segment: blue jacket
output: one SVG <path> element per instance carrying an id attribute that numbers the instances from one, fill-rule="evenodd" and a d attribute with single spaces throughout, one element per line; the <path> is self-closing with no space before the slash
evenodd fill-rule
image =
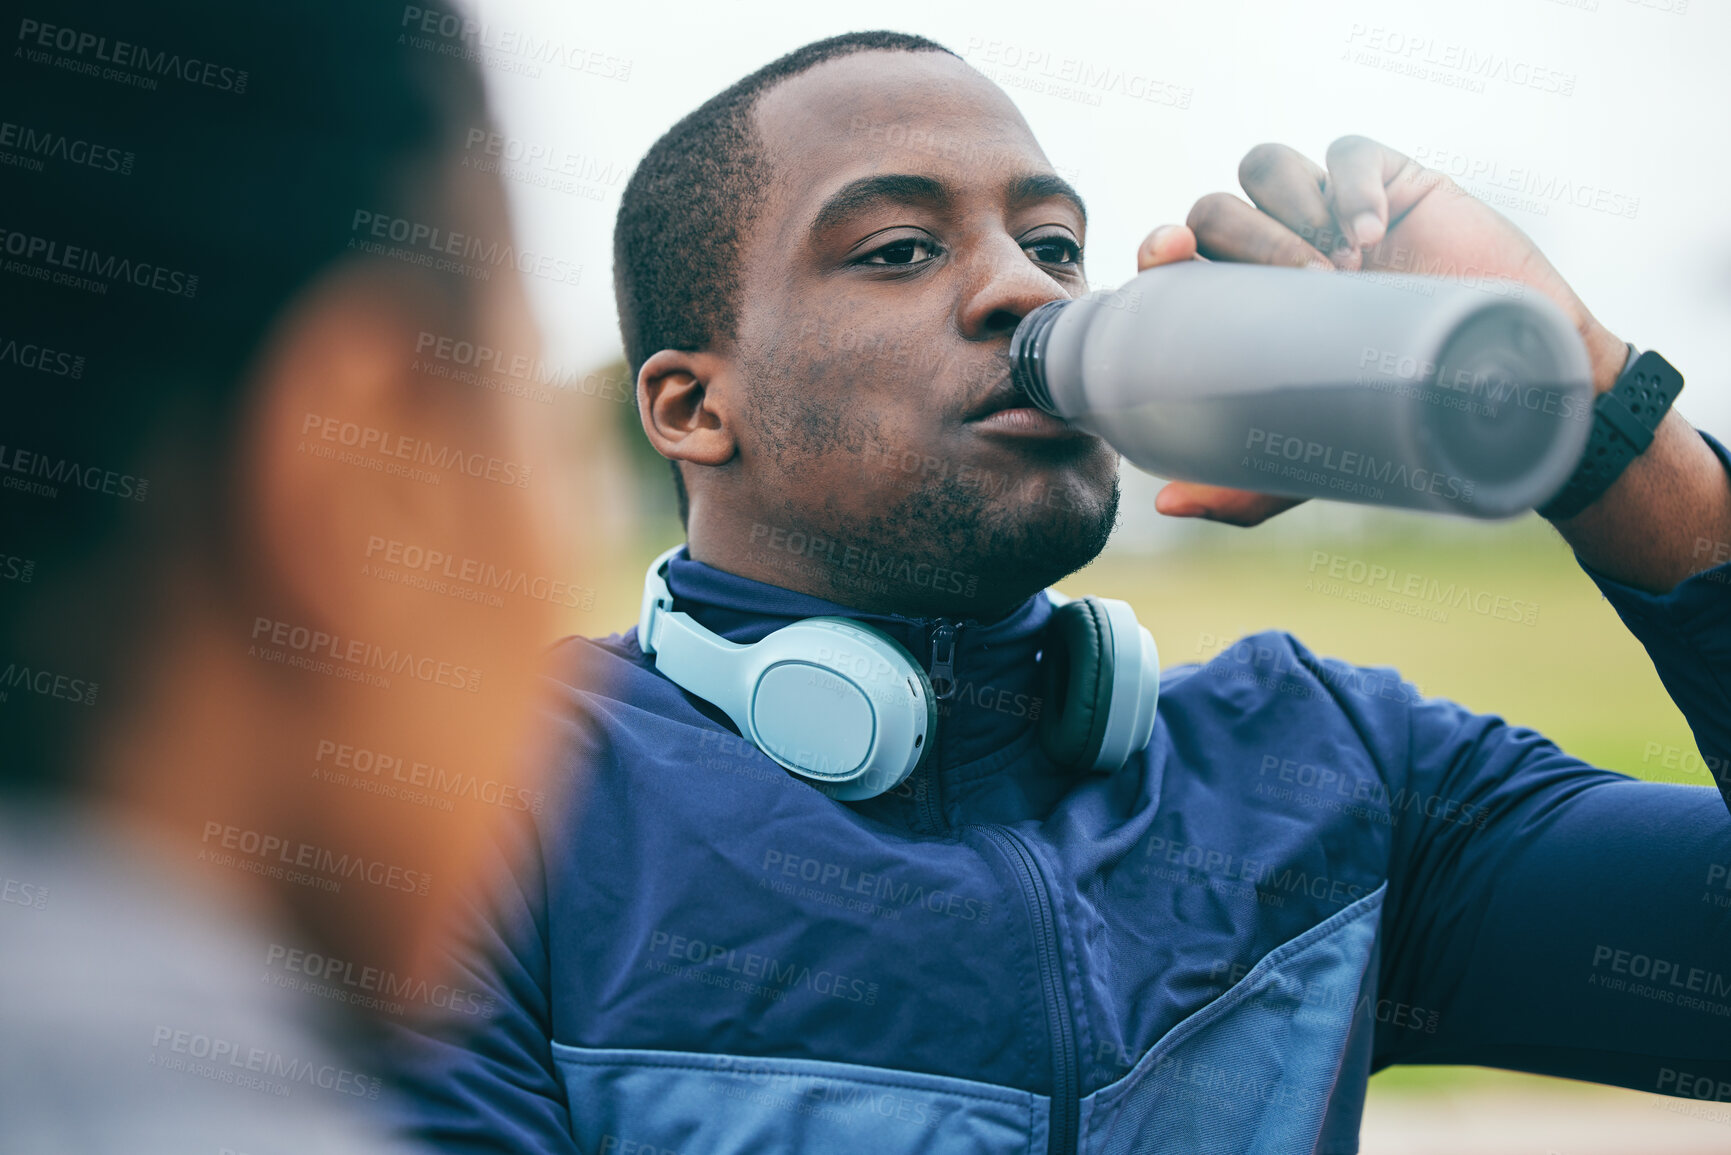
<path id="1" fill-rule="evenodd" d="M 1731 1101 L 1731 820 L 1713 788 L 1647 783 L 1581 763 L 1535 732 L 1420 694 L 1394 672 L 1319 658 L 1283 632 L 1250 636 L 1206 663 L 1166 670 L 1153 742 L 1116 775 L 1060 773 L 1038 749 L 1036 655 L 1052 607 L 1042 593 L 996 623 L 962 625 L 954 662 L 957 688 L 927 764 L 894 793 L 862 803 L 837 803 L 785 773 L 737 736 L 720 714 L 656 673 L 629 634 L 564 643 L 567 757 L 584 788 L 573 804 L 526 820 L 463 955 L 464 985 L 486 993 L 494 1012 L 474 1030 L 405 1033 L 399 1058 L 407 1126 L 441 1150 L 653 1155 L 714 1153 L 1354 1152 L 1368 1075 L 1393 1063 L 1476 1063 Z M 1648 652 L 1731 798 L 1731 566 L 1719 566 L 1658 597 L 1594 577 Z M 883 627 L 929 664 L 936 621 L 868 614 L 712 569 L 680 555 L 669 569 L 677 608 L 742 643 L 805 615 L 840 614 Z"/>

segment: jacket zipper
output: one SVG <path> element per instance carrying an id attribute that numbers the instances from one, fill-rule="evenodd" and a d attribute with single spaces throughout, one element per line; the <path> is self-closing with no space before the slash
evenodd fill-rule
<path id="1" fill-rule="evenodd" d="M 956 693 L 954 662 L 961 625 L 941 618 L 936 620 L 931 636 L 931 663 L 929 679 L 936 699 L 946 701 Z M 939 775 L 941 764 L 939 745 L 946 727 L 940 717 L 935 734 L 931 736 L 932 745 L 921 771 L 926 788 L 916 798 L 918 820 L 923 831 L 936 834 L 944 830 L 943 810 L 939 793 Z"/>
<path id="2" fill-rule="evenodd" d="M 961 625 L 939 618 L 932 632 L 932 657 L 930 678 L 936 697 L 940 700 L 947 700 L 955 694 L 954 660 Z"/>
<path id="3" fill-rule="evenodd" d="M 1037 953 L 1050 1032 L 1054 1040 L 1053 1071 L 1048 1150 L 1049 1155 L 1072 1155 L 1078 1148 L 1079 1108 L 1079 1070 L 1074 1027 L 1065 990 L 1055 917 L 1049 891 L 1031 851 L 1019 836 L 1006 827 L 983 825 L 975 827 L 996 845 L 1016 871 L 1035 925 Z"/>

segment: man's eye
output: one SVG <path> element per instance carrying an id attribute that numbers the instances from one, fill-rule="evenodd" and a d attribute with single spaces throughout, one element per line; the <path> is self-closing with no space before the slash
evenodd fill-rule
<path id="1" fill-rule="evenodd" d="M 921 238 L 907 238 L 882 247 L 865 256 L 861 262 L 865 264 L 902 266 L 926 263 L 936 257 L 938 250 L 934 241 Z"/>
<path id="2" fill-rule="evenodd" d="M 1082 251 L 1079 245 L 1067 238 L 1055 236 L 1037 239 L 1026 244 L 1023 248 L 1038 261 L 1049 264 L 1075 264 L 1081 260 Z"/>

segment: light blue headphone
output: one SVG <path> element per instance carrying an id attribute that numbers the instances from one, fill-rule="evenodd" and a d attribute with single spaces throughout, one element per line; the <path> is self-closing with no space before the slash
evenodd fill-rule
<path id="1" fill-rule="evenodd" d="M 904 782 L 931 748 L 937 721 L 937 697 L 926 673 L 902 645 L 882 631 L 849 619 L 827 615 L 803 619 L 746 646 L 720 637 L 673 607 L 663 571 L 681 545 L 661 554 L 648 568 L 638 626 L 638 645 L 669 680 L 725 712 L 745 738 L 773 760 L 839 801 L 857 801 L 881 794 Z M 1159 668 L 1155 642 L 1124 601 L 1091 597 L 1074 600 L 1049 590 L 1054 609 L 1042 658 L 1048 708 L 1038 722 L 1041 746 L 1055 763 L 1074 770 L 1116 770 L 1151 739 L 1158 696 Z"/>

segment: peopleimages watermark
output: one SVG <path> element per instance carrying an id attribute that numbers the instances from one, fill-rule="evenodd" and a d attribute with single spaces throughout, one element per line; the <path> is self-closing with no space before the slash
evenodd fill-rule
<path id="1" fill-rule="evenodd" d="M 1425 793 L 1403 786 L 1392 791 L 1379 777 L 1357 775 L 1331 767 L 1266 753 L 1259 763 L 1256 795 L 1279 801 L 1304 801 L 1381 824 L 1397 826 L 1403 816 L 1416 815 L 1451 824 L 1484 828 L 1490 809 L 1433 793 Z"/>
<path id="2" fill-rule="evenodd" d="M 1101 65 L 1079 58 L 1054 54 L 1048 47 L 1028 47 L 1000 40 L 970 37 L 961 56 L 995 83 L 1099 107 L 1107 93 L 1131 100 L 1181 110 L 1190 108 L 1195 89 L 1143 73 L 1109 65 Z"/>
<path id="3" fill-rule="evenodd" d="M 1019 171 L 1026 166 L 1026 153 L 1022 150 L 984 144 L 975 136 L 932 129 L 918 123 L 911 125 L 902 121 L 879 121 L 856 115 L 850 121 L 849 134 L 894 148 L 903 148 L 929 156 L 963 163 L 971 173 L 979 174 L 1007 170 Z M 1080 183 L 1081 169 L 1053 163 L 1052 170 L 1073 183 Z"/>
<path id="4" fill-rule="evenodd" d="M 1324 578 L 1308 577 L 1304 586 L 1306 591 L 1337 598 L 1366 607 L 1381 609 L 1439 624 L 1448 622 L 1448 611 L 1439 607 L 1401 598 L 1358 586 Z"/>
<path id="5" fill-rule="evenodd" d="M 398 43 L 443 55 L 461 57 L 489 67 L 539 78 L 542 66 L 550 66 L 574 74 L 622 82 L 629 81 L 633 61 L 527 31 L 517 30 L 458 12 L 406 4 L 401 20 Z"/>
<path id="6" fill-rule="evenodd" d="M 1288 895 L 1305 896 L 1344 907 L 1368 895 L 1375 887 L 1359 881 L 1337 878 L 1296 867 L 1247 858 L 1243 854 L 1173 839 L 1160 835 L 1149 835 L 1142 855 L 1148 860 L 1141 872 L 1165 879 L 1230 892 L 1232 882 L 1247 890 L 1253 888 L 1259 902 L 1282 907 Z M 1162 870 L 1154 864 L 1161 861 L 1180 870 Z"/>
<path id="7" fill-rule="evenodd" d="M 1445 585 L 1440 579 L 1393 567 L 1323 550 L 1311 550 L 1308 571 L 1313 577 L 1306 582 L 1305 588 L 1334 596 L 1348 596 L 1318 580 L 1321 575 L 1356 589 L 1415 599 L 1432 607 L 1463 608 L 1482 617 L 1536 627 L 1539 608 L 1536 603 L 1451 581 Z M 1400 608 L 1392 602 L 1389 608 Z"/>
<path id="8" fill-rule="evenodd" d="M 1731 866 L 1726 863 L 1710 863 L 1707 870 L 1705 884 L 1707 889 L 1702 896 L 1702 902 L 1722 907 L 1731 907 Z"/>
<path id="9" fill-rule="evenodd" d="M 685 977 L 712 986 L 779 1002 L 798 988 L 819 996 L 867 1006 L 876 1005 L 880 985 L 796 960 L 790 960 L 658 929 L 651 934 L 645 968 L 674 977 Z"/>
<path id="10" fill-rule="evenodd" d="M 1240 461 L 1240 466 L 1376 501 L 1383 497 L 1386 489 L 1408 489 L 1467 505 L 1474 501 L 1475 481 L 1352 450 L 1346 450 L 1299 436 L 1250 426 L 1244 447 L 1248 454 Z"/>
<path id="11" fill-rule="evenodd" d="M 1373 369 L 1372 374 L 1361 373 L 1356 382 L 1378 391 L 1392 391 L 1443 407 L 1460 409 L 1474 415 L 1496 417 L 1503 405 L 1546 414 L 1567 421 L 1587 421 L 1592 414 L 1592 398 L 1574 390 L 1558 388 L 1555 383 L 1524 383 L 1499 375 L 1450 367 L 1410 354 L 1365 345 L 1361 351 L 1359 367 Z M 1466 398 L 1483 398 L 1472 402 Z"/>
<path id="12" fill-rule="evenodd" d="M 1434 296 L 1433 281 L 1442 281 L 1492 296 L 1514 300 L 1523 300 L 1529 287 L 1523 282 L 1502 272 L 1475 264 L 1462 264 L 1443 254 L 1430 254 L 1386 238 L 1370 248 L 1364 259 L 1366 269 L 1353 275 L 1358 278 L 1419 293 L 1426 296 Z"/>
<path id="13" fill-rule="evenodd" d="M 13 581 L 23 584 L 30 584 L 33 580 L 36 567 L 35 559 L 26 558 L 0 551 L 0 581 Z"/>
<path id="14" fill-rule="evenodd" d="M 0 903 L 19 906 L 37 910 L 45 910 L 49 900 L 49 889 L 39 884 L 12 877 L 0 870 Z"/>
<path id="15" fill-rule="evenodd" d="M 1593 951 L 1588 985 L 1723 1017 L 1731 1018 L 1731 1001 L 1714 1001 L 1720 999 L 1731 1000 L 1731 975 L 1604 944 L 1596 944 Z"/>
<path id="16" fill-rule="evenodd" d="M 5 262 L 4 270 L 15 275 L 105 296 L 111 284 L 128 284 L 168 295 L 194 299 L 199 285 L 199 275 L 113 252 L 104 253 L 88 247 L 20 231 L 0 228 L 0 252 L 13 259 Z"/>
<path id="17" fill-rule="evenodd" d="M 264 978 L 274 985 L 366 1009 L 401 1015 L 405 1013 L 409 1002 L 471 1016 L 489 1015 L 497 1008 L 495 997 L 441 982 L 437 983 L 376 966 L 362 965 L 320 953 L 273 942 L 266 947 Z"/>
<path id="18" fill-rule="evenodd" d="M 789 774 L 747 739 L 727 731 L 705 729 L 698 734 L 695 750 L 698 755 L 693 764 L 698 768 L 721 771 L 749 780 L 761 782 L 788 782 Z M 927 775 L 912 775 L 885 793 L 884 797 L 911 799 L 917 807 L 924 804 L 928 791 Z M 811 767 L 822 761 L 821 757 L 803 764 Z M 841 771 L 852 768 L 837 766 Z"/>
<path id="19" fill-rule="evenodd" d="M 1043 712 L 1044 700 L 1042 696 L 967 679 L 951 681 L 950 693 L 937 702 L 940 718 L 948 717 L 961 707 L 968 706 L 1013 717 L 1037 721 Z"/>
<path id="20" fill-rule="evenodd" d="M 1186 1058 L 1181 1055 L 1167 1055 L 1157 1060 L 1146 1077 L 1174 1084 L 1169 1094 L 1172 1100 L 1218 1107 L 1232 1106 L 1248 1099 L 1289 1107 L 1308 1105 L 1321 1108 L 1315 1092 L 1267 1076 L 1260 1070 Z"/>
<path id="21" fill-rule="evenodd" d="M 320 737 L 315 748 L 313 778 L 450 812 L 454 809 L 454 800 L 463 800 L 540 815 L 546 806 L 545 793 L 492 779 L 483 779 L 472 773 L 453 770 L 394 754 Z"/>
<path id="22" fill-rule="evenodd" d="M 59 487 L 64 485 L 87 491 L 142 502 L 149 493 L 149 479 L 95 465 L 84 465 L 70 459 L 38 451 L 0 444 L 0 487 L 50 498 L 59 497 Z"/>
<path id="23" fill-rule="evenodd" d="M 504 604 L 500 592 L 585 611 L 593 609 L 597 590 L 573 582 L 534 575 L 512 567 L 500 568 L 495 564 L 376 535 L 369 535 L 362 575 L 498 608 Z"/>
<path id="24" fill-rule="evenodd" d="M 677 1149 L 665 1147 L 654 1141 L 640 1141 L 622 1137 L 611 1133 L 603 1133 L 597 1155 L 683 1155 Z"/>
<path id="25" fill-rule="evenodd" d="M 1207 655 L 1203 672 L 1222 679 L 1245 682 L 1273 691 L 1278 695 L 1308 699 L 1319 695 L 1308 680 L 1309 670 L 1288 661 L 1285 655 L 1272 646 L 1243 638 L 1221 637 L 1205 631 L 1199 635 L 1195 653 Z"/>
<path id="26" fill-rule="evenodd" d="M 1660 1093 L 1706 1101 L 1731 1102 L 1731 1080 L 1709 1075 L 1698 1074 L 1661 1066 L 1654 1089 Z"/>
<path id="27" fill-rule="evenodd" d="M 1731 584 L 1731 573 L 1720 572 L 1719 568 L 1731 559 L 1731 542 L 1696 537 L 1692 557 L 1697 563 L 1704 562 L 1713 568 L 1697 572 L 1694 576 L 1706 581 L 1722 584 Z"/>
<path id="28" fill-rule="evenodd" d="M 1529 165 L 1505 165 L 1500 161 L 1427 145 L 1415 148 L 1411 158 L 1439 175 L 1428 180 L 1438 184 L 1442 175 L 1460 183 L 1461 191 L 1497 208 L 1511 208 L 1546 217 L 1552 206 L 1560 204 L 1624 219 L 1636 219 L 1641 199 L 1588 182 L 1582 182 Z"/>
<path id="29" fill-rule="evenodd" d="M 89 75 L 155 91 L 159 78 L 170 78 L 189 84 L 240 95 L 246 92 L 249 75 L 246 70 L 168 50 L 155 50 L 146 46 L 29 18 L 21 18 L 17 40 L 23 46 L 16 51 L 32 63 L 49 64 L 83 75 Z M 53 57 L 54 51 L 65 55 Z"/>
<path id="30" fill-rule="evenodd" d="M 1477 93 L 1485 92 L 1488 81 L 1497 81 L 1546 93 L 1572 96 L 1577 78 L 1574 73 L 1541 66 L 1500 53 L 1380 26 L 1355 23 L 1351 24 L 1343 60 Z"/>
<path id="31" fill-rule="evenodd" d="M 832 328 L 824 319 L 807 317 L 801 320 L 798 336 L 802 341 L 809 339 L 818 349 L 850 354 L 859 359 L 898 362 L 917 373 L 931 373 L 946 367 L 949 357 L 939 346 L 915 333 L 901 330 L 867 330 L 854 327 Z M 986 371 L 975 370 L 969 377 L 979 379 L 977 383 L 986 383 L 1007 377 L 1007 368 L 996 366 Z"/>
<path id="32" fill-rule="evenodd" d="M 944 1118 L 944 1108 L 922 1098 L 876 1084 L 832 1079 L 806 1072 L 784 1070 L 771 1061 L 733 1056 L 717 1056 L 711 1069 L 724 1079 L 721 1092 L 727 1097 L 812 1117 L 871 1127 L 890 1120 L 933 1128 Z M 639 1145 L 634 1151 L 622 1144 L 610 1150 L 604 1138 L 600 1151 L 605 1155 L 670 1155 L 665 1150 Z M 869 1142 L 858 1149 L 871 1149 Z"/>
<path id="33" fill-rule="evenodd" d="M 904 479 L 921 483 L 952 483 L 963 491 L 975 492 L 985 498 L 1019 497 L 1023 503 L 1075 511 L 1081 508 L 1070 490 L 1053 486 L 1036 475 L 1020 475 L 980 466 L 970 461 L 936 457 L 882 443 L 873 443 L 864 447 L 868 465 L 901 475 Z"/>
<path id="34" fill-rule="evenodd" d="M 1440 1011 L 1385 998 L 1373 999 L 1369 992 L 1359 995 L 1356 988 L 1346 990 L 1318 979 L 1302 979 L 1283 973 L 1263 994 L 1287 1003 L 1290 1013 L 1304 1007 L 1343 1010 L 1351 1006 L 1353 1015 L 1362 1015 L 1379 1023 L 1425 1034 L 1436 1034 L 1441 1018 Z M 1208 977 L 1220 984 L 1223 990 L 1238 985 L 1254 968 L 1254 964 L 1215 959 L 1209 968 Z"/>
<path id="35" fill-rule="evenodd" d="M 10 364 L 22 369 L 74 380 L 82 378 L 86 360 L 84 355 L 54 349 L 36 342 L 8 337 L 0 339 L 0 364 Z"/>
<path id="36" fill-rule="evenodd" d="M 247 1045 L 235 1040 L 160 1024 L 153 1031 L 150 1066 L 189 1073 L 263 1093 L 288 1096 L 296 1083 L 358 1098 L 377 1099 L 382 1091 L 382 1080 L 332 1063 L 295 1057 L 270 1049 Z"/>
<path id="37" fill-rule="evenodd" d="M 136 159 L 133 151 L 52 130 L 5 120 L 0 122 L 0 163 L 34 172 L 44 171 L 46 161 L 54 161 L 98 171 L 130 175 Z"/>
<path id="38" fill-rule="evenodd" d="M 610 188 L 618 185 L 627 170 L 616 162 L 607 161 L 582 153 L 497 132 L 484 127 L 473 127 L 466 134 L 462 167 L 497 174 L 512 181 L 597 201 L 606 199 Z"/>
<path id="39" fill-rule="evenodd" d="M 635 382 L 628 377 L 616 379 L 603 373 L 565 370 L 528 354 L 511 352 L 477 342 L 422 331 L 416 338 L 416 359 L 410 368 L 433 376 L 447 378 L 547 404 L 555 402 L 558 393 L 574 393 L 623 404 L 635 401 Z"/>
<path id="40" fill-rule="evenodd" d="M 1731 758 L 1700 754 L 1695 749 L 1654 741 L 1644 743 L 1642 762 L 1648 764 L 1657 759 L 1661 766 L 1688 774 L 1705 774 L 1716 782 L 1731 784 Z"/>
<path id="41" fill-rule="evenodd" d="M 837 576 L 853 579 L 846 584 L 874 583 L 869 587 L 887 593 L 891 583 L 972 597 L 978 588 L 978 575 L 965 573 L 905 555 L 887 554 L 874 548 L 839 542 L 803 531 L 754 523 L 748 541 L 801 560 L 819 561 L 843 573 Z"/>
<path id="42" fill-rule="evenodd" d="M 262 616 L 255 618 L 248 656 L 378 685 L 388 689 L 390 682 L 371 671 L 408 677 L 432 685 L 473 692 L 480 690 L 482 671 L 396 648 L 391 649 L 356 638 L 345 638 L 320 630 Z"/>
<path id="43" fill-rule="evenodd" d="M 440 226 L 357 207 L 352 215 L 350 246 L 486 281 L 494 268 L 515 268 L 518 272 L 555 283 L 575 285 L 580 283 L 583 265 L 514 246 L 511 242 L 450 230 Z M 408 249 L 386 249 L 377 242 L 388 241 Z"/>
<path id="44" fill-rule="evenodd" d="M 1359 667 L 1334 659 L 1319 659 L 1313 667 L 1297 661 L 1290 647 L 1244 637 L 1218 636 L 1205 631 L 1200 633 L 1195 653 L 1212 655 L 1203 671 L 1215 676 L 1252 682 L 1281 694 L 1304 698 L 1314 697 L 1319 691 L 1308 684 L 1311 679 L 1327 687 L 1398 702 L 1416 704 L 1423 700 L 1418 687 L 1393 671 Z"/>
<path id="45" fill-rule="evenodd" d="M 921 909 L 936 914 L 983 925 L 991 920 L 992 902 L 903 877 L 892 871 L 865 871 L 847 865 L 773 848 L 766 850 L 759 868 L 769 877 L 760 880 L 760 886 L 773 892 L 807 898 L 880 917 L 899 918 L 903 910 Z"/>
<path id="46" fill-rule="evenodd" d="M 77 676 L 12 661 L 0 670 L 0 703 L 9 701 L 12 693 L 18 691 L 77 705 L 95 706 L 100 683 Z"/>
<path id="47" fill-rule="evenodd" d="M 344 881 L 356 881 L 383 889 L 418 896 L 428 895 L 431 879 L 430 873 L 387 863 L 358 853 L 341 853 L 309 843 L 214 820 L 205 821 L 198 860 L 333 893 L 340 892 Z"/>
<path id="48" fill-rule="evenodd" d="M 526 487 L 533 469 L 532 464 L 515 462 L 476 451 L 469 451 L 309 411 L 304 413 L 299 450 L 316 456 L 438 485 L 441 475 L 419 467 L 448 471 L 509 486 Z M 335 446 L 352 448 L 354 452 L 340 452 Z"/>

